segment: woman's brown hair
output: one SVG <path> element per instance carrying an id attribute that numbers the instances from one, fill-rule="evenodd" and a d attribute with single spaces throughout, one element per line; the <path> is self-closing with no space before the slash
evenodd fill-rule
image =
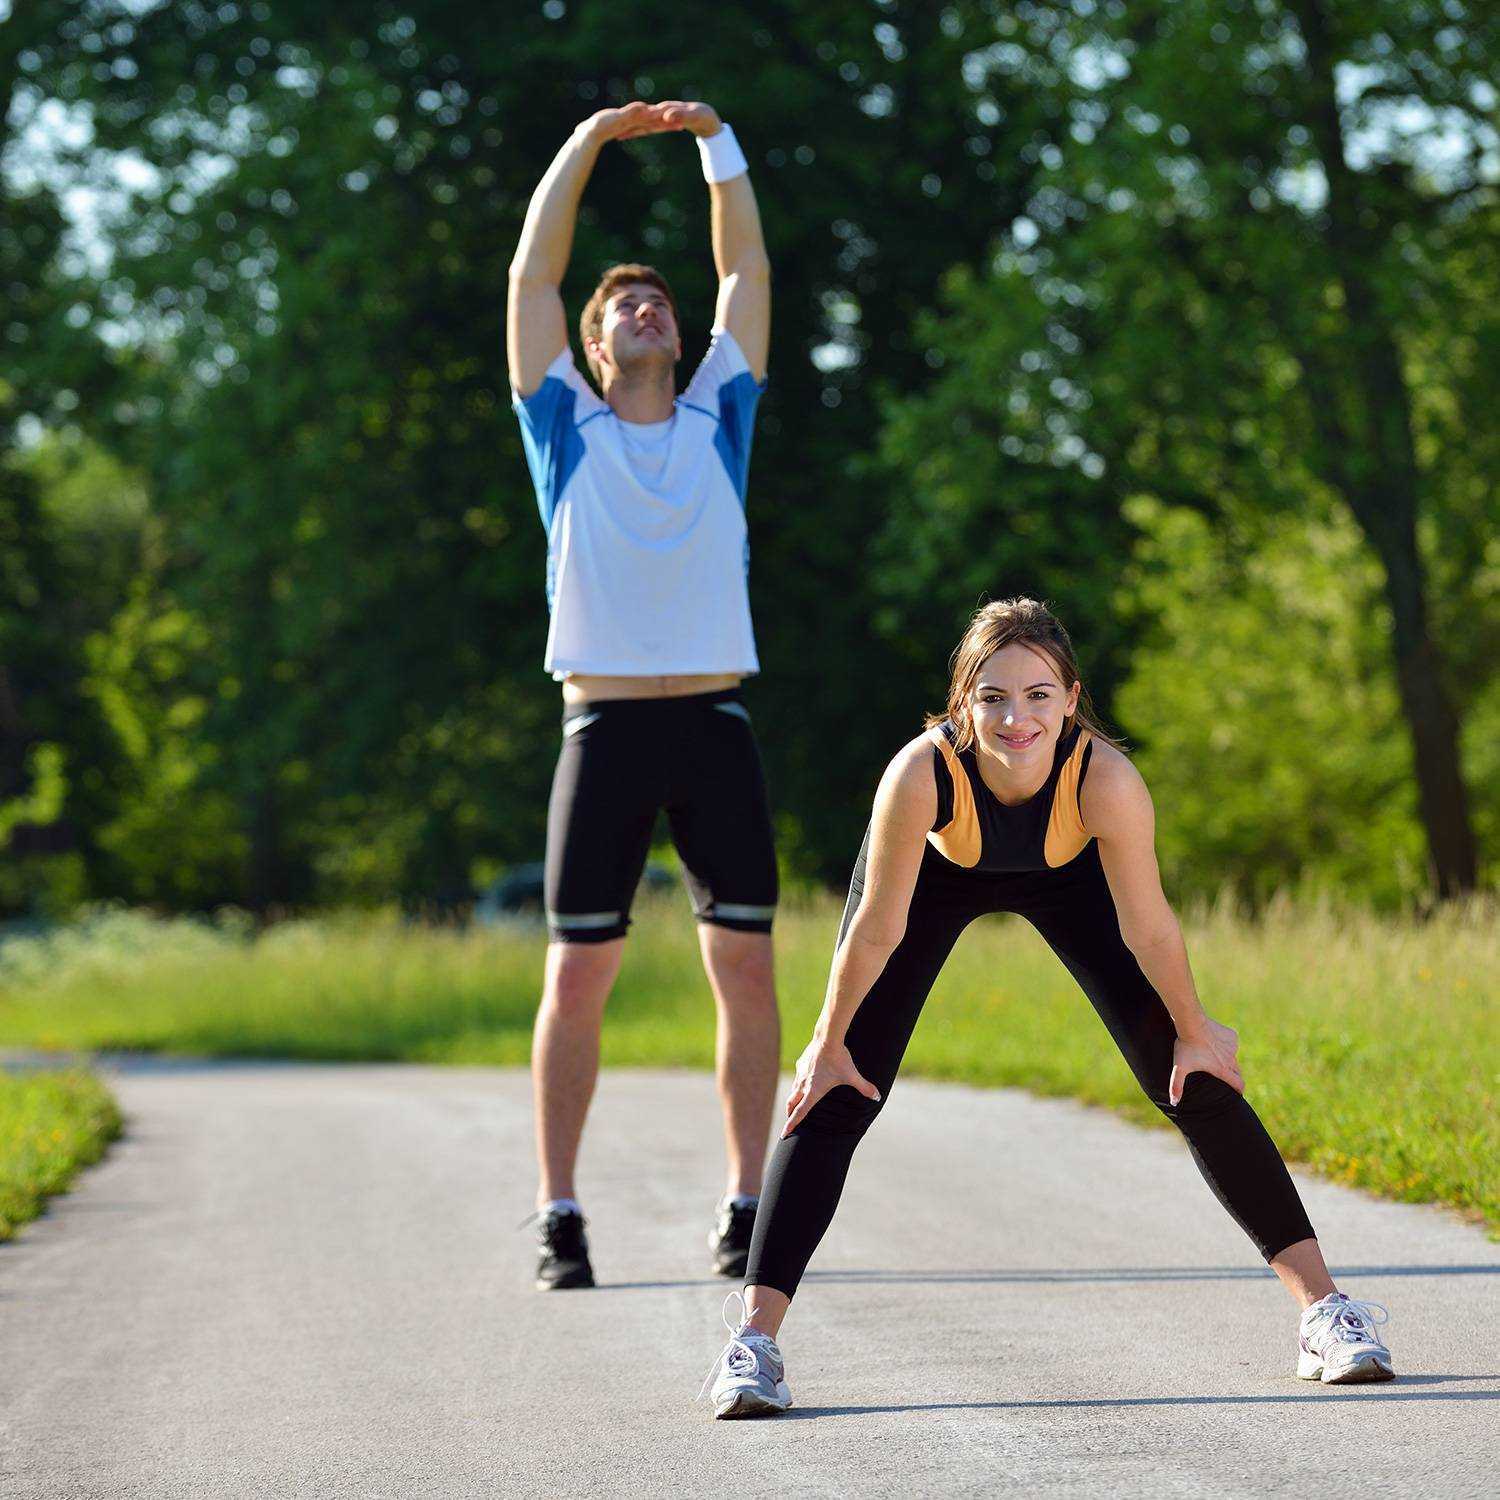
<path id="1" fill-rule="evenodd" d="M 987 603 L 975 613 L 950 660 L 950 681 L 945 715 L 927 715 L 926 726 L 930 728 L 951 719 L 956 731 L 956 749 L 963 751 L 974 746 L 974 728 L 969 702 L 982 666 L 997 651 L 1011 644 L 1020 644 L 1043 654 L 1058 673 L 1065 690 L 1076 682 L 1081 685 L 1075 713 L 1069 717 L 1096 739 L 1120 749 L 1122 743 L 1103 729 L 1082 681 L 1069 635 L 1059 619 L 1040 601 L 1020 597 Z"/>

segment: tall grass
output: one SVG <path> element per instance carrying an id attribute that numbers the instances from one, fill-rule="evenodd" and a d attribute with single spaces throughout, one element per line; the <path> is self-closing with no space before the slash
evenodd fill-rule
<path id="1" fill-rule="evenodd" d="M 11 1238 L 19 1226 L 37 1215 L 46 1197 L 65 1191 L 77 1169 L 98 1159 L 120 1128 L 120 1116 L 110 1093 L 95 1077 L 80 1071 L 0 1075 L 0 1242 Z"/>
<path id="2" fill-rule="evenodd" d="M 1185 923 L 1201 990 L 1211 1013 L 1239 1028 L 1250 1095 L 1286 1154 L 1338 1180 L 1413 1201 L 1440 1201 L 1500 1223 L 1500 1035 L 1494 1007 L 1500 988 L 1500 932 L 1484 907 L 1454 908 L 1425 921 L 1389 919 L 1334 904 L 1282 901 L 1251 922 L 1228 907 L 1199 912 Z M 0 1045 L 522 1065 L 526 1061 L 543 957 L 543 936 L 531 927 L 450 931 L 411 927 L 391 918 L 351 917 L 283 924 L 254 939 L 244 929 L 110 913 L 52 939 L 16 940 L 0 949 Z M 908 1072 L 980 1084 L 1014 1085 L 1118 1108 L 1141 1122 L 1158 1123 L 1075 984 L 1030 929 L 1015 919 L 985 918 L 964 937 L 940 980 L 909 1053 Z M 692 924 L 678 899 L 641 900 L 623 972 L 609 1007 L 602 1052 L 606 1065 L 710 1067 L 713 1059 L 713 1015 Z M 793 901 L 778 920 L 778 967 L 788 1065 L 803 1047 L 821 999 L 839 907 L 831 898 Z"/>

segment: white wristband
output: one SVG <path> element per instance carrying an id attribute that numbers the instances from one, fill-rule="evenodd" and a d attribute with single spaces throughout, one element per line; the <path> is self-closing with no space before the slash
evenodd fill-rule
<path id="1" fill-rule="evenodd" d="M 709 183 L 720 183 L 748 172 L 748 164 L 732 128 L 724 123 L 718 132 L 708 137 L 698 137 L 697 142 L 704 178 Z"/>

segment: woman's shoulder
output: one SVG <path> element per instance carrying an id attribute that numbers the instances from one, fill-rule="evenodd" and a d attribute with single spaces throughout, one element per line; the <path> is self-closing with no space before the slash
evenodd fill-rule
<path id="1" fill-rule="evenodd" d="M 1086 826 L 1096 833 L 1122 817 L 1128 819 L 1151 807 L 1150 797 L 1143 778 L 1130 757 L 1116 747 L 1096 738 L 1091 741 L 1088 766 L 1081 792 L 1080 807 Z"/>
<path id="2" fill-rule="evenodd" d="M 937 791 L 932 759 L 937 750 L 930 730 L 925 730 L 901 747 L 889 762 L 881 782 L 880 795 L 895 804 L 924 813 L 930 819 L 937 802 Z"/>
<path id="3" fill-rule="evenodd" d="M 930 782 L 932 758 L 938 746 L 933 735 L 941 731 L 926 729 L 902 746 L 892 758 L 887 767 L 887 776 L 896 778 L 904 782 L 921 780 L 923 773 Z"/>

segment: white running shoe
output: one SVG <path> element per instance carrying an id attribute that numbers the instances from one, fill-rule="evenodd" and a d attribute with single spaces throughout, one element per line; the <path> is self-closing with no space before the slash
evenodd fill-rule
<path id="1" fill-rule="evenodd" d="M 1334 1292 L 1304 1310 L 1300 1320 L 1297 1377 L 1331 1384 L 1384 1381 L 1394 1378 L 1392 1355 L 1375 1332 L 1376 1327 L 1389 1321 L 1386 1309 L 1378 1304 L 1350 1299 L 1344 1293 Z"/>
<path id="2" fill-rule="evenodd" d="M 731 1338 L 713 1366 L 699 1394 L 710 1393 L 716 1419 L 777 1415 L 792 1406 L 792 1398 L 785 1379 L 784 1361 L 776 1342 L 768 1335 L 747 1326 L 745 1304 L 741 1294 L 733 1291 L 725 1300 L 724 1322 Z M 738 1303 L 738 1320 L 732 1322 L 727 1311 L 730 1303 Z"/>

